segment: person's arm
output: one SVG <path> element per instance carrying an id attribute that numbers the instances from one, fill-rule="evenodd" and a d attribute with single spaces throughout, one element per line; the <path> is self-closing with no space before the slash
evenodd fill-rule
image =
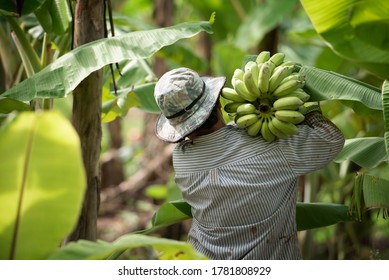
<path id="1" fill-rule="evenodd" d="M 284 144 L 284 153 L 296 174 L 301 175 L 323 167 L 333 160 L 343 147 L 345 139 L 342 133 L 332 122 L 322 115 L 319 105 L 312 105 L 307 108 L 304 121 L 299 126 L 299 133 L 292 137 L 287 138 Z"/>

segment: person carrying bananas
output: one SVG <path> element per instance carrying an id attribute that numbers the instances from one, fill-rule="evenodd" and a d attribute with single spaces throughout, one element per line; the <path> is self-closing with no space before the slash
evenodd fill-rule
<path id="1" fill-rule="evenodd" d="M 322 115 L 318 105 L 307 107 L 304 121 L 298 125 L 299 133 L 284 139 L 277 139 L 271 142 L 264 140 L 261 136 L 251 137 L 241 128 L 224 122 L 219 97 L 226 81 L 226 77 L 200 77 L 198 73 L 188 68 L 178 68 L 165 73 L 157 82 L 154 93 L 155 99 L 162 113 L 156 122 L 156 133 L 159 138 L 170 143 L 177 143 L 173 152 L 173 167 L 175 171 L 175 180 L 181 191 L 184 199 L 192 208 L 192 224 L 188 234 L 188 242 L 199 252 L 211 259 L 226 260 L 247 259 L 302 259 L 297 236 L 295 215 L 298 177 L 323 167 L 334 158 L 344 145 L 344 136 L 334 124 Z"/>

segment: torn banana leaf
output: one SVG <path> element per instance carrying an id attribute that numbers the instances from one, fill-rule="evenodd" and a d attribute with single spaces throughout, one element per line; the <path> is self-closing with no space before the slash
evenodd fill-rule
<path id="1" fill-rule="evenodd" d="M 350 205 L 350 211 L 356 214 L 356 218 L 359 220 L 362 220 L 362 214 L 366 211 L 372 209 L 379 209 L 383 211 L 384 218 L 389 218 L 389 181 L 385 179 L 379 177 L 364 173 L 358 173 L 355 179 L 354 190 Z"/>

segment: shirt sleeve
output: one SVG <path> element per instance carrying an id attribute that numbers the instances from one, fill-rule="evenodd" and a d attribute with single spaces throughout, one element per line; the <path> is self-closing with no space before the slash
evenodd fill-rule
<path id="1" fill-rule="evenodd" d="M 315 105 L 308 107 L 305 117 L 305 119 L 299 126 L 299 133 L 280 142 L 285 155 L 295 173 L 299 176 L 324 167 L 333 160 L 343 147 L 345 140 L 341 131 L 329 120 L 321 114 L 320 106 Z"/>

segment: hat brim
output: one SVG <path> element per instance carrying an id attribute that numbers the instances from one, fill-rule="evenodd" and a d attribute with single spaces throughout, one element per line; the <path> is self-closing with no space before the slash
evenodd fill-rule
<path id="1" fill-rule="evenodd" d="M 165 141 L 169 142 L 174 143 L 178 142 L 194 131 L 198 128 L 207 120 L 211 113 L 214 106 L 219 98 L 221 89 L 222 89 L 226 81 L 226 77 L 201 77 L 205 84 L 204 99 L 198 109 L 187 119 L 181 123 L 173 127 L 169 122 L 167 118 L 162 114 L 159 117 L 156 123 L 156 133 L 159 138 Z"/>

